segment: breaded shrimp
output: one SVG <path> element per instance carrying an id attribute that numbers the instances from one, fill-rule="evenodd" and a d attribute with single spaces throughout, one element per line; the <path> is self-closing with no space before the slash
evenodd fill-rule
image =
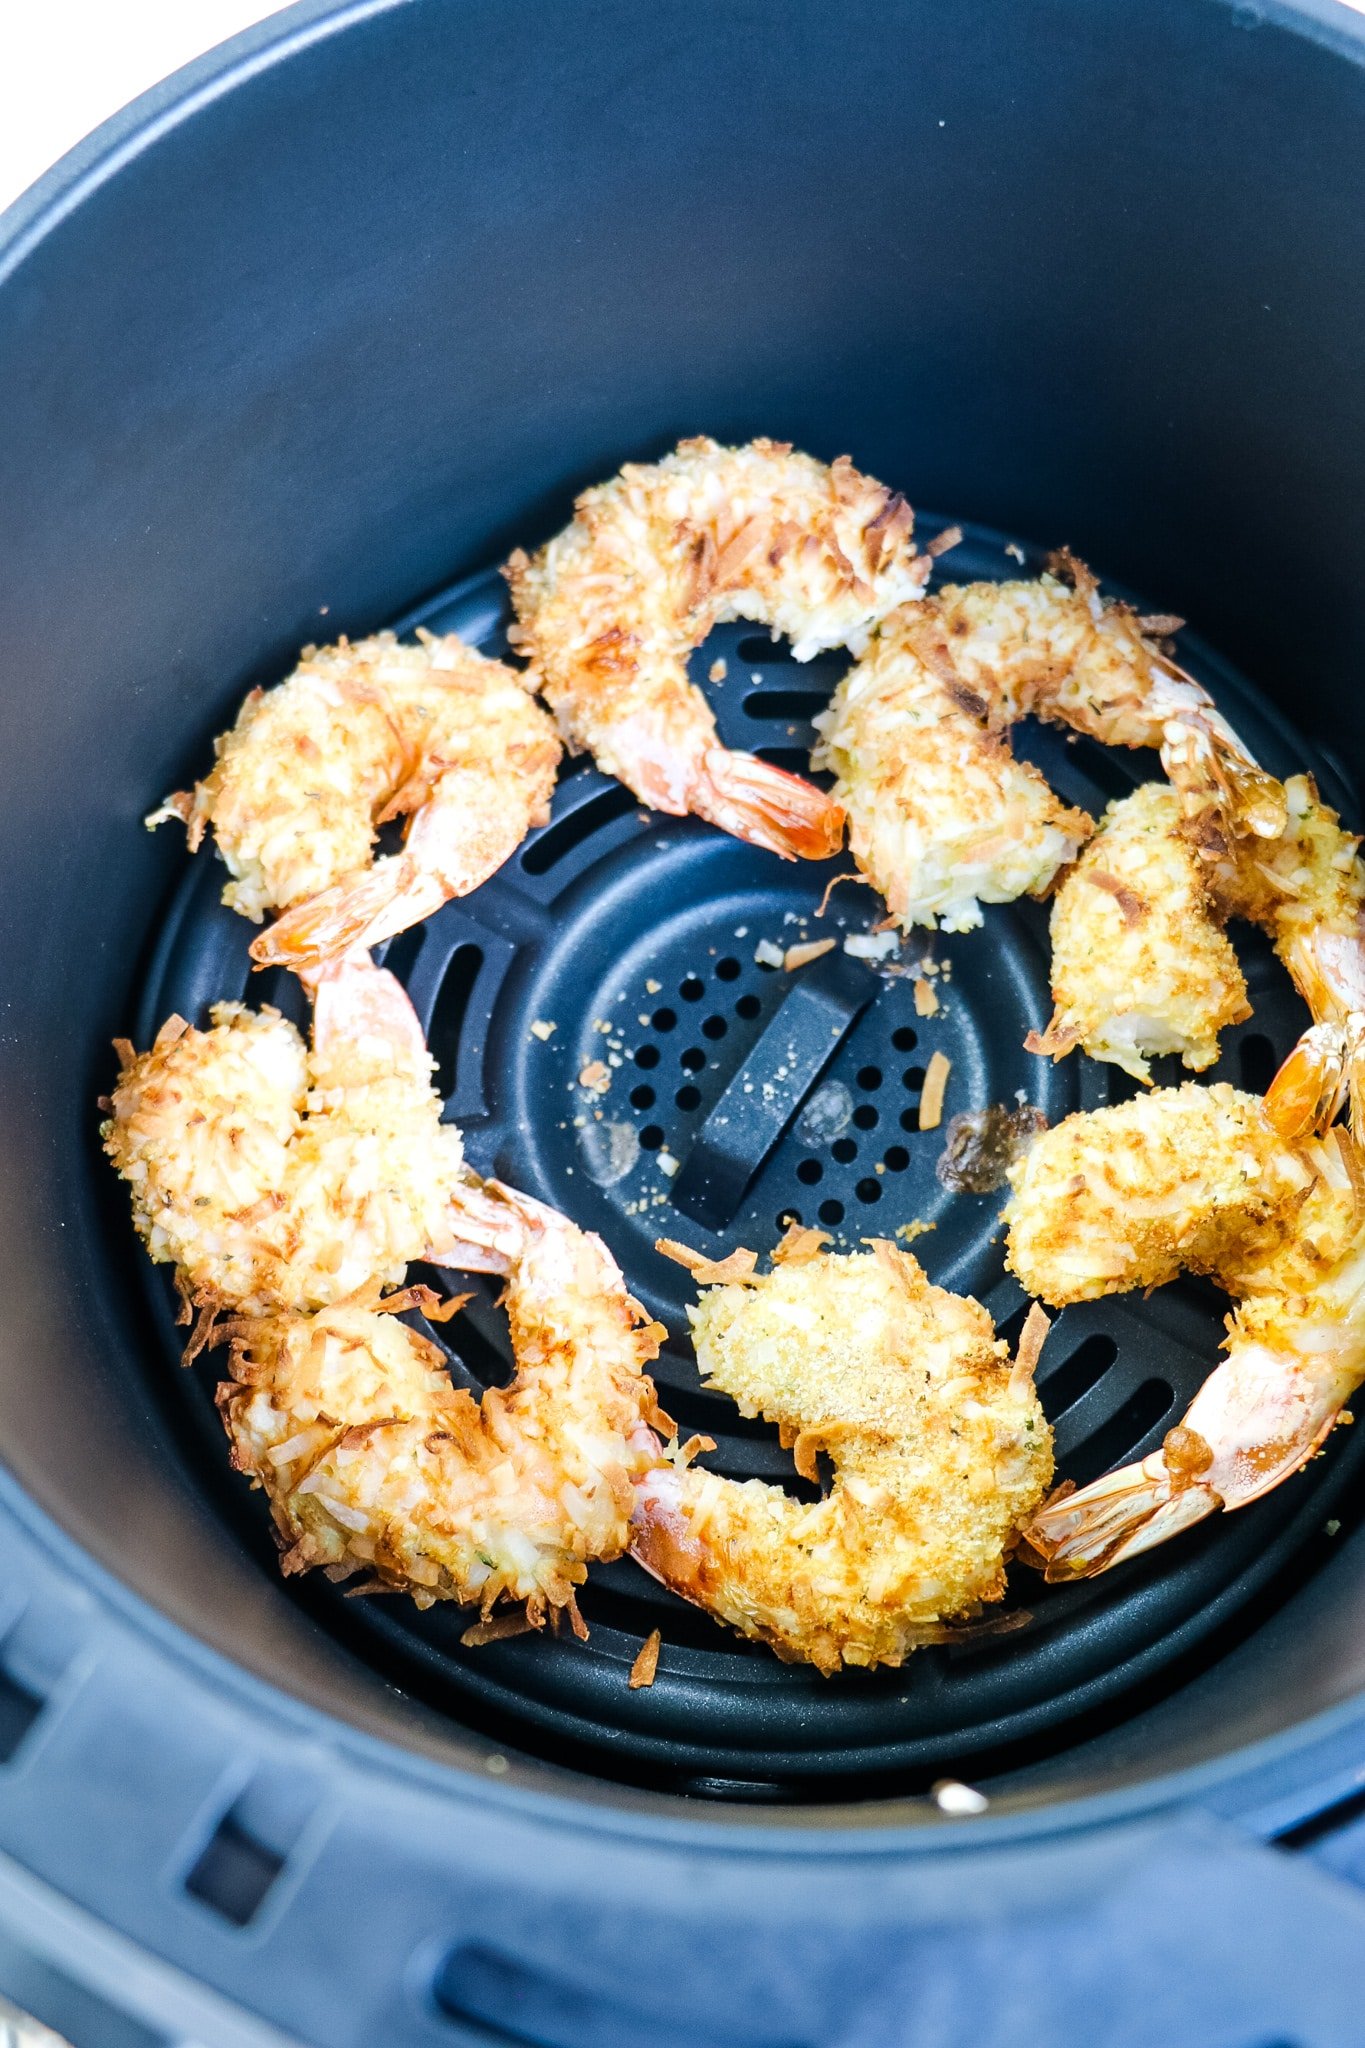
<path id="1" fill-rule="evenodd" d="M 1329 1126 L 1349 1086 L 1357 1135 L 1365 1131 L 1365 877 L 1357 847 L 1303 776 L 1282 784 L 1263 770 L 1201 687 L 1158 644 L 1181 621 L 1140 618 L 1122 604 L 1103 601 L 1087 568 L 1065 553 L 1039 580 L 953 586 L 887 620 L 868 660 L 846 676 L 820 726 L 823 744 L 815 759 L 836 769 L 834 794 L 847 810 L 854 856 L 904 929 L 946 914 L 958 929 L 980 920 L 977 902 L 1044 888 L 1066 855 L 1048 829 L 1062 824 L 1074 847 L 1088 832 L 1083 813 L 1055 813 L 1045 783 L 1013 759 L 1004 735 L 1029 712 L 1115 746 L 1156 748 L 1180 802 L 1181 829 L 1207 869 L 1199 946 L 1213 965 L 1212 924 L 1232 913 L 1250 917 L 1269 932 L 1316 1021 L 1269 1100 L 1284 1133 Z M 1152 1010 L 1138 989 L 1130 1009 L 1153 1017 L 1152 1051 L 1165 1030 L 1206 1050 L 1226 993 L 1210 985 L 1204 1023 L 1177 1004 L 1163 1023 L 1159 969 Z M 1070 962 L 1068 1002 L 1084 1028 L 1103 1039 L 1100 995 L 1082 993 Z"/>
<path id="2" fill-rule="evenodd" d="M 1139 1080 L 1148 1081 L 1150 1056 L 1178 1052 L 1189 1069 L 1200 1072 L 1218 1058 L 1220 1030 L 1251 1015 L 1241 968 L 1208 898 L 1205 868 L 1182 832 L 1182 806 L 1178 794 L 1167 785 L 1150 782 L 1109 807 L 1094 838 L 1056 892 L 1051 917 L 1053 1017 L 1045 1033 L 1028 1039 L 1029 1050 L 1061 1057 L 1078 1042 L 1090 1057 L 1112 1062 Z"/>
<path id="3" fill-rule="evenodd" d="M 312 1314 L 282 1312 L 228 1323 L 233 1376 L 218 1394 L 235 1466 L 265 1487 L 282 1543 L 285 1573 L 323 1565 L 335 1579 L 367 1566 L 380 1584 L 408 1591 L 424 1607 L 439 1599 L 479 1604 L 485 1622 L 499 1600 L 522 1602 L 534 1627 L 562 1612 L 585 1634 L 574 1599 L 590 1561 L 621 1556 L 629 1539 L 633 1483 L 660 1461 L 653 1424 L 671 1433 L 645 1369 L 657 1353 L 661 1328 L 644 1321 L 602 1240 L 511 1190 L 491 1187 L 468 1196 L 464 1263 L 509 1274 L 505 1299 L 517 1371 L 510 1387 L 485 1391 L 481 1403 L 451 1385 L 440 1351 L 394 1317 L 411 1305 L 434 1310 L 435 1297 L 420 1287 L 381 1300 L 373 1287 Z"/>
<path id="4" fill-rule="evenodd" d="M 1062 1054 L 1080 1036 L 1091 1055 L 1114 1059 L 1145 1080 L 1145 1059 L 1133 1063 L 1114 1052 L 1132 1037 L 1138 1054 L 1178 1050 L 1196 1071 L 1213 1062 L 1220 1029 L 1248 1014 L 1242 977 L 1220 926 L 1235 915 L 1264 929 L 1316 1021 L 1277 1075 L 1266 1100 L 1272 1121 L 1287 1139 L 1329 1127 L 1349 1090 L 1355 1097 L 1354 1121 L 1359 1136 L 1365 1065 L 1365 874 L 1355 838 L 1345 833 L 1308 776 L 1296 775 L 1282 785 L 1286 826 L 1275 837 L 1230 837 L 1209 813 L 1182 818 L 1179 797 L 1153 784 L 1109 810 L 1104 828 L 1059 890 L 1052 918 L 1054 1019 L 1033 1050 Z M 1095 872 L 1125 889 L 1115 902 L 1127 930 L 1094 897 Z"/>
<path id="5" fill-rule="evenodd" d="M 1008 729 L 1030 712 L 1119 746 L 1156 746 L 1187 811 L 1273 833 L 1284 821 L 1278 785 L 1260 771 L 1200 686 L 1173 665 L 1126 606 L 1104 603 L 1084 566 L 1063 555 L 1055 573 L 1034 580 L 952 586 L 887 618 L 866 659 L 851 671 L 816 724 L 822 736 L 814 760 L 835 772 L 834 794 L 848 814 L 854 856 L 903 929 L 941 921 L 951 930 L 980 923 L 979 904 L 1041 893 L 1094 829 L 1086 813 L 1064 809 L 1036 769 L 1013 758 Z"/>
<path id="6" fill-rule="evenodd" d="M 1222 914 L 1245 917 L 1265 929 L 1315 1020 L 1272 1084 L 1266 1104 L 1273 1123 L 1286 1139 L 1328 1129 L 1349 1091 L 1355 1135 L 1365 1137 L 1365 871 L 1358 838 L 1343 831 L 1337 814 L 1321 800 L 1311 777 L 1297 774 L 1283 784 L 1287 815 L 1285 830 L 1272 840 L 1230 841 L 1211 827 L 1199 838 L 1211 895 Z"/>
<path id="7" fill-rule="evenodd" d="M 192 852 L 210 823 L 231 875 L 223 901 L 258 923 L 268 910 L 287 911 L 250 949 L 258 963 L 305 967 L 358 946 L 370 946 L 431 914 L 450 898 L 468 893 L 504 863 L 533 825 L 545 822 L 560 754 L 557 732 L 520 673 L 467 647 L 454 634 L 404 645 L 388 634 L 304 652 L 298 669 L 277 688 L 249 695 L 235 726 L 218 740 L 215 767 L 193 790 L 177 793 L 147 819 L 150 827 L 173 815 L 185 820 Z M 403 853 L 370 862 L 378 826 L 406 814 L 409 819 Z"/>
<path id="8" fill-rule="evenodd" d="M 1071 1118 L 1042 1135 L 1010 1174 L 1008 1261 L 1026 1287 L 1055 1306 L 1167 1282 L 1184 1270 L 1208 1275 L 1237 1301 L 1220 1363 L 1160 1450 L 1042 1508 L 1025 1533 L 1053 1579 L 1092 1575 L 1163 1540 L 1220 1508 L 1239 1508 L 1260 1497 L 1304 1464 L 1324 1440 L 1365 1373 L 1365 1176 L 1354 1141 L 1341 1129 L 1291 1148 L 1277 1135 L 1259 1099 L 1223 1085 L 1186 1085 Z"/>
<path id="9" fill-rule="evenodd" d="M 1183 622 L 1168 618 L 1141 618 L 1121 602 L 1101 599 L 1095 578 L 1075 557 L 1062 550 L 1041 579 L 945 587 L 924 620 L 924 634 L 933 633 L 942 672 L 982 698 L 993 726 L 1005 728 L 1030 713 L 1115 746 L 1156 749 L 1189 817 L 1212 815 L 1234 834 L 1273 838 L 1283 827 L 1285 811 L 1282 787 L 1261 769 L 1200 684 L 1178 667 L 1159 642 Z"/>
<path id="10" fill-rule="evenodd" d="M 829 708 L 813 720 L 820 737 L 812 765 L 835 773 L 834 792 L 848 814 L 851 850 L 859 867 L 885 899 L 892 918 L 905 932 L 918 925 L 963 932 L 981 924 L 981 905 L 1044 892 L 1093 829 L 1087 813 L 1063 807 L 1037 769 L 1015 758 L 981 696 L 955 680 L 935 658 L 933 628 L 922 617 L 934 603 L 906 607 L 887 618 L 865 657 L 840 683 Z"/>
<path id="11" fill-rule="evenodd" d="M 827 1497 L 809 1506 L 758 1480 L 739 1483 L 691 1465 L 660 1468 L 638 1483 L 633 1555 L 669 1587 L 789 1661 L 809 1661 L 825 1674 L 849 1666 L 897 1665 L 920 1643 L 945 1640 L 944 1623 L 970 1616 L 1005 1591 L 1005 1562 L 1019 1527 L 1043 1497 L 1052 1475 L 1052 1442 L 1031 1379 L 1047 1320 L 1038 1310 L 1013 1366 L 980 1305 L 931 1286 L 915 1258 L 882 1241 L 870 1253 L 789 1258 L 768 1276 L 715 1286 L 689 1314 L 706 1384 L 733 1395 L 742 1413 L 777 1421 L 800 1474 L 817 1478 L 816 1452 L 828 1451 L 835 1475 Z M 730 1270 L 688 1260 L 702 1281 Z"/>
<path id="12" fill-rule="evenodd" d="M 753 619 L 789 636 L 798 661 L 837 645 L 861 651 L 873 627 L 894 606 L 920 595 L 931 561 L 914 550 L 910 506 L 841 457 L 830 467 L 767 439 L 734 449 L 694 437 L 655 466 L 627 465 L 617 477 L 578 498 L 573 522 L 533 558 L 514 553 L 506 569 L 519 622 L 511 638 L 530 659 L 532 680 L 556 713 L 564 737 L 654 808 L 677 815 L 690 812 L 784 856 L 825 857 L 840 845 L 843 821 L 838 806 L 810 785 L 750 756 L 721 748 L 709 705 L 688 678 L 687 656 L 720 620 Z"/>
<path id="13" fill-rule="evenodd" d="M 443 1122 L 421 1029 L 400 984 L 361 953 L 324 972 L 317 986 L 312 1050 L 293 1025 L 270 1007 L 255 1012 L 236 1002 L 216 1005 L 207 1031 L 171 1017 L 145 1054 L 120 1041 L 121 1072 L 102 1132 L 106 1151 L 130 1187 L 135 1221 L 154 1261 L 173 1264 L 186 1305 L 261 1313 L 278 1308 L 317 1308 L 345 1298 L 373 1279 L 398 1285 L 410 1259 L 433 1256 L 452 1238 L 453 1220 L 466 1180 L 459 1131 Z"/>

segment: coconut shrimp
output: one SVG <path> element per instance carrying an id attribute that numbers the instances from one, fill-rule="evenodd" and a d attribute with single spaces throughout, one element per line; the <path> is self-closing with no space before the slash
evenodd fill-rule
<path id="1" fill-rule="evenodd" d="M 1051 917 L 1053 1017 L 1045 1033 L 1028 1037 L 1029 1050 L 1060 1057 L 1078 1043 L 1090 1057 L 1111 1062 L 1142 1082 L 1150 1080 L 1149 1058 L 1157 1054 L 1179 1053 L 1186 1068 L 1200 1072 L 1218 1059 L 1220 1031 L 1252 1014 L 1241 969 L 1208 896 L 1204 866 L 1182 831 L 1182 807 L 1176 790 L 1153 782 L 1110 805 L 1095 836 L 1056 891 Z"/>
<path id="2" fill-rule="evenodd" d="M 734 1398 L 742 1413 L 775 1420 L 802 1476 L 817 1478 L 816 1452 L 827 1451 L 835 1472 L 828 1496 L 809 1506 L 758 1480 L 739 1483 L 676 1458 L 638 1483 L 633 1555 L 668 1586 L 788 1661 L 808 1661 L 826 1674 L 847 1666 L 896 1665 L 922 1643 L 949 1639 L 944 1624 L 971 1616 L 1005 1591 L 1005 1563 L 1019 1528 L 1043 1497 L 1052 1475 L 1052 1438 L 1033 1389 L 1033 1369 L 1048 1320 L 1035 1310 L 1013 1364 L 980 1304 L 931 1286 L 915 1258 L 882 1240 L 870 1252 L 841 1256 L 821 1252 L 817 1232 L 778 1248 L 775 1271 L 759 1278 L 747 1253 L 716 1266 L 672 1246 L 710 1290 L 690 1313 L 703 1378 Z"/>
<path id="3" fill-rule="evenodd" d="M 798 661 L 840 645 L 861 652 L 873 627 L 892 607 L 919 596 L 929 572 L 930 556 L 915 553 L 909 504 L 840 458 L 829 467 L 768 439 L 733 449 L 696 437 L 654 466 L 631 465 L 577 499 L 573 523 L 533 558 L 514 553 L 506 569 L 519 622 L 512 635 L 571 748 L 584 749 L 648 805 L 673 815 L 691 812 L 786 857 L 824 858 L 841 843 L 843 818 L 837 805 L 809 784 L 750 756 L 721 748 L 710 708 L 687 674 L 687 657 L 717 622 L 748 618 L 789 636 Z"/>
<path id="4" fill-rule="evenodd" d="M 829 708 L 813 721 L 820 736 L 812 764 L 835 774 L 834 792 L 847 813 L 851 849 L 858 866 L 884 898 L 892 920 L 906 932 L 918 924 L 958 932 L 981 925 L 981 905 L 1044 892 L 1094 828 L 1087 813 L 1063 806 L 1036 768 L 1015 758 L 1003 736 L 990 725 L 986 701 L 944 674 L 920 618 L 921 607 L 906 607 L 886 621 L 867 655 L 841 682 Z"/>
<path id="5" fill-rule="evenodd" d="M 102 1133 L 107 1154 L 130 1187 L 135 1222 L 154 1261 L 172 1264 L 186 1308 L 264 1313 L 281 1308 L 316 1309 L 344 1299 L 374 1279 L 397 1286 L 410 1259 L 434 1256 L 451 1241 L 466 1179 L 459 1131 L 444 1122 L 421 1029 L 400 983 L 362 953 L 329 968 L 316 981 L 312 1047 L 277 1010 L 216 1004 L 207 1030 L 170 1018 L 145 1054 L 120 1040 L 121 1071 Z"/>
<path id="6" fill-rule="evenodd" d="M 1042 893 L 1094 828 L 1086 813 L 1063 808 L 1034 767 L 1014 759 L 1007 730 L 1030 712 L 1117 746 L 1156 747 L 1188 814 L 1213 812 L 1232 831 L 1272 834 L 1284 825 L 1280 787 L 1261 771 L 1203 690 L 1165 655 L 1153 636 L 1181 623 L 1163 618 L 1143 621 L 1122 605 L 1101 603 L 1093 578 L 1073 557 L 1061 556 L 1056 573 L 1032 580 L 952 586 L 887 618 L 868 655 L 842 681 L 828 710 L 814 721 L 822 739 L 813 760 L 835 772 L 834 794 L 847 812 L 854 856 L 903 929 L 938 923 L 960 931 L 980 923 L 980 904 Z"/>
<path id="7" fill-rule="evenodd" d="M 1311 777 L 1297 774 L 1283 784 L 1287 814 L 1284 831 L 1270 841 L 1230 842 L 1213 828 L 1206 831 L 1201 842 L 1211 896 L 1221 914 L 1245 917 L 1266 931 L 1315 1020 L 1276 1077 L 1267 1096 L 1267 1110 L 1277 1130 L 1287 1139 L 1328 1130 L 1349 1092 L 1356 1138 L 1365 1137 L 1365 871 L 1358 838 L 1344 832 L 1337 814 L 1321 800 Z"/>
<path id="8" fill-rule="evenodd" d="M 605 1244 L 544 1206 L 493 1184 L 468 1194 L 462 1217 L 462 1265 L 507 1274 L 506 1306 L 517 1373 L 508 1388 L 486 1390 L 480 1403 L 451 1384 L 441 1351 L 395 1317 L 413 1306 L 435 1315 L 435 1296 L 422 1287 L 381 1298 L 371 1287 L 309 1315 L 284 1310 L 228 1323 L 233 1375 L 217 1396 L 237 1468 L 266 1489 L 289 1574 L 322 1565 L 334 1579 L 367 1568 L 378 1585 L 408 1591 L 423 1608 L 440 1599 L 479 1604 L 483 1622 L 465 1640 L 480 1641 L 516 1628 L 488 1617 L 498 1601 L 524 1603 L 524 1626 L 564 1616 L 585 1635 L 574 1597 L 591 1561 L 621 1556 L 629 1542 L 634 1483 L 661 1460 L 656 1427 L 671 1433 L 646 1370 L 664 1332 L 643 1318 Z"/>
<path id="9" fill-rule="evenodd" d="M 1285 1064 L 1266 1098 L 1271 1120 L 1286 1139 L 1329 1128 L 1349 1090 L 1360 1135 L 1365 1067 L 1365 872 L 1357 848 L 1307 776 L 1297 775 L 1283 784 L 1285 829 L 1274 837 L 1230 839 L 1211 817 L 1185 819 L 1176 792 L 1151 784 L 1109 810 L 1100 832 L 1057 892 L 1052 914 L 1054 1018 L 1030 1049 L 1060 1056 L 1079 1040 L 1091 1055 L 1112 1060 L 1146 1080 L 1146 1055 L 1176 1050 L 1195 1071 L 1213 1063 L 1221 1029 L 1249 1014 L 1241 972 L 1221 927 L 1228 917 L 1242 917 L 1265 930 L 1315 1020 Z"/>
<path id="10" fill-rule="evenodd" d="M 184 820 L 193 852 L 210 824 L 231 876 L 222 900 L 257 923 L 271 910 L 286 913 L 251 946 L 257 964 L 302 968 L 359 946 L 368 947 L 428 916 L 450 898 L 469 893 L 503 864 L 533 825 L 545 822 L 561 750 L 553 724 L 518 671 L 484 657 L 452 635 L 406 644 L 389 634 L 305 652 L 295 672 L 275 689 L 250 694 L 234 727 L 217 741 L 215 767 L 194 789 L 175 794 L 147 820 L 150 827 L 173 815 Z M 371 861 L 378 826 L 404 815 L 408 820 L 403 852 Z"/>
<path id="11" fill-rule="evenodd" d="M 1365 1180 L 1354 1140 L 1341 1129 L 1291 1148 L 1278 1136 L 1259 1099 L 1226 1086 L 1188 1084 L 1073 1117 L 1041 1136 L 1010 1176 L 1008 1259 L 1025 1286 L 1054 1306 L 1166 1283 L 1183 1270 L 1208 1275 L 1236 1301 L 1220 1363 L 1158 1451 L 1044 1506 L 1024 1532 L 1053 1580 L 1093 1575 L 1168 1539 L 1221 1508 L 1235 1509 L 1258 1499 L 1302 1466 L 1322 1444 L 1365 1374 Z"/>
<path id="12" fill-rule="evenodd" d="M 1102 989 L 1082 990 L 1085 946 L 1096 974 L 1108 975 L 1101 948 L 1077 931 L 1080 953 L 1064 964 L 1058 1011 L 1045 1051 L 1064 1052 L 1080 1035 L 1122 1049 L 1131 1026 L 1142 1034 L 1130 1072 L 1168 1037 L 1197 1066 L 1240 1000 L 1215 930 L 1228 915 L 1246 916 L 1266 928 L 1320 1028 L 1306 1036 L 1270 1100 L 1284 1134 L 1329 1125 L 1350 1086 L 1358 1129 L 1365 1120 L 1365 876 L 1357 846 L 1304 776 L 1282 784 L 1263 770 L 1201 686 L 1176 665 L 1161 643 L 1181 621 L 1138 616 L 1123 604 L 1103 601 L 1085 565 L 1063 553 L 1041 579 L 949 587 L 887 619 L 868 659 L 849 672 L 818 724 L 823 739 L 814 760 L 835 770 L 834 794 L 847 811 L 854 856 L 903 929 L 940 920 L 957 930 L 979 921 L 978 903 L 1045 889 L 1091 828 L 1083 813 L 1061 813 L 1042 779 L 1012 758 L 1007 729 L 1029 712 L 1115 746 L 1156 749 L 1179 801 L 1180 831 L 1200 858 L 1205 904 L 1170 840 L 1154 859 L 1180 887 L 1198 924 L 1202 990 L 1174 989 L 1156 952 L 1143 984 L 1113 988 L 1115 998 L 1133 997 L 1105 1030 Z M 1129 816 L 1117 822 L 1128 856 L 1135 857 Z"/>

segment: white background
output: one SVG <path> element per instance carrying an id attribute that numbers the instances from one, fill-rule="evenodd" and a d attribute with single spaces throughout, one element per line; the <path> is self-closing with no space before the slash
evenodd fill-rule
<path id="1" fill-rule="evenodd" d="M 168 73 L 232 35 L 278 11 L 278 0 L 143 0 L 0 0 L 0 209 L 9 204 L 54 161 L 104 119 Z"/>
<path id="2" fill-rule="evenodd" d="M 99 122 L 167 73 L 279 8 L 262 0 L 0 0 L 0 209 L 20 194 L 38 175 Z M 1347 1 L 1365 12 L 1365 0 Z"/>

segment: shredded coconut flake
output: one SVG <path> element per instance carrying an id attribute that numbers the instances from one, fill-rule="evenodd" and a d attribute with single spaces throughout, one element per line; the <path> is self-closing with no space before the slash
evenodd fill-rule
<path id="1" fill-rule="evenodd" d="M 919 1120 L 921 1130 L 935 1129 L 940 1125 L 946 1088 L 951 1069 L 951 1060 L 941 1051 L 936 1049 L 929 1061 L 921 1097 Z"/>
<path id="2" fill-rule="evenodd" d="M 853 957 L 874 960 L 885 959 L 898 950 L 900 942 L 898 934 L 893 928 L 874 933 L 856 933 L 846 936 L 843 943 L 845 951 Z"/>

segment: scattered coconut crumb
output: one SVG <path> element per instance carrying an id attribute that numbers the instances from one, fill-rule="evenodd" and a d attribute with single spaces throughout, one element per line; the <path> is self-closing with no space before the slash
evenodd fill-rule
<path id="1" fill-rule="evenodd" d="M 828 1233 L 789 1221 L 782 1239 L 770 1254 L 773 1266 L 787 1264 L 803 1264 L 820 1255 L 824 1246 L 833 1241 Z"/>
<path id="2" fill-rule="evenodd" d="M 718 1262 L 678 1240 L 660 1238 L 655 1241 L 655 1251 L 686 1268 L 703 1285 L 756 1283 L 757 1253 L 744 1248 L 737 1248 Z"/>
<path id="3" fill-rule="evenodd" d="M 652 995 L 661 992 L 662 984 L 657 980 L 652 978 L 648 978 L 645 983 L 645 988 L 646 992 Z"/>
<path id="4" fill-rule="evenodd" d="M 907 1244 L 911 1243 L 921 1236 L 936 1229 L 935 1223 L 916 1218 L 897 1227 L 894 1233 L 895 1237 Z"/>
<path id="5" fill-rule="evenodd" d="M 468 1647 L 480 1647 L 489 1643 L 530 1632 L 535 1625 L 528 1617 L 524 1609 L 505 1610 L 501 1613 L 477 1622 L 463 1632 L 461 1642 Z"/>
<path id="6" fill-rule="evenodd" d="M 671 1178 L 679 1171 L 679 1162 L 668 1150 L 660 1150 L 656 1155 L 659 1168 L 665 1175 Z"/>
<path id="7" fill-rule="evenodd" d="M 937 1014 L 941 1006 L 937 993 L 930 982 L 922 974 L 914 983 L 913 992 L 915 1011 L 921 1017 L 929 1017 Z"/>
<path id="8" fill-rule="evenodd" d="M 899 934 L 893 927 L 873 933 L 856 933 L 847 935 L 843 942 L 844 950 L 853 957 L 874 960 L 885 959 L 898 950 L 900 943 Z"/>
<path id="9" fill-rule="evenodd" d="M 785 971 L 792 972 L 808 964 L 832 950 L 836 942 L 832 936 L 821 940 L 809 941 L 789 947 L 784 954 L 782 963 Z"/>
<path id="10" fill-rule="evenodd" d="M 1021 546 L 1015 542 L 1005 544 L 1004 552 L 1015 559 L 1021 565 L 1025 564 L 1025 555 Z"/>
<path id="11" fill-rule="evenodd" d="M 1023 1394 L 1031 1387 L 1043 1346 L 1051 1328 L 1051 1322 L 1044 1309 L 1036 1301 L 1031 1304 L 1018 1344 L 1010 1382 L 1011 1391 L 1017 1395 Z"/>
<path id="12" fill-rule="evenodd" d="M 785 954 L 783 949 L 768 939 L 762 939 L 755 949 L 754 958 L 757 965 L 779 968 L 784 964 Z"/>
<path id="13" fill-rule="evenodd" d="M 715 660 L 708 671 L 709 679 L 712 683 L 720 683 L 724 681 L 728 672 L 726 660 L 722 657 Z"/>
<path id="14" fill-rule="evenodd" d="M 920 1101 L 919 1126 L 922 1131 L 937 1128 L 941 1122 L 945 1094 L 952 1062 L 941 1050 L 936 1050 L 929 1060 Z"/>
<path id="15" fill-rule="evenodd" d="M 661 1631 L 656 1627 L 644 1641 L 633 1663 L 628 1681 L 630 1689 L 650 1688 L 655 1680 L 661 1645 Z"/>
<path id="16" fill-rule="evenodd" d="M 578 1081 L 580 1086 L 594 1091 L 601 1095 L 609 1091 L 611 1084 L 611 1073 L 601 1060 L 595 1060 L 585 1065 L 579 1072 Z"/>
<path id="17" fill-rule="evenodd" d="M 537 1018 L 531 1022 L 530 1031 L 535 1037 L 543 1042 L 549 1040 L 557 1029 L 555 1022 Z"/>

